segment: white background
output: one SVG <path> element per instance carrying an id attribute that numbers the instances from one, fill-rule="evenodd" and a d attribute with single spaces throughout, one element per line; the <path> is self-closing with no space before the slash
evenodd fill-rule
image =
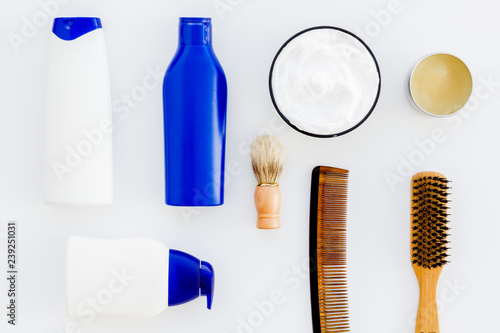
<path id="1" fill-rule="evenodd" d="M 388 0 L 365 1 L 311 0 L 307 1 L 221 0 L 228 10 L 218 14 L 212 0 L 68 1 L 52 16 L 99 16 L 102 20 L 107 45 L 113 101 L 122 106 L 121 97 L 140 87 L 150 68 L 164 72 L 176 49 L 178 16 L 205 16 L 213 18 L 214 48 L 228 78 L 229 90 L 226 163 L 232 165 L 226 186 L 226 203 L 221 207 L 186 211 L 164 205 L 162 94 L 160 85 L 126 114 L 114 114 L 114 205 L 103 207 L 62 207 L 45 205 L 42 196 L 42 122 L 50 22 L 38 21 L 39 31 L 15 51 L 8 39 L 13 33 L 22 36 L 23 17 L 30 21 L 43 10 L 37 1 L 0 1 L 0 233 L 5 233 L 8 219 L 19 221 L 19 292 L 18 326 L 6 325 L 6 280 L 0 282 L 0 332 L 63 332 L 68 319 L 65 314 L 64 277 L 65 242 L 69 235 L 118 238 L 138 236 L 151 237 L 212 263 L 216 270 L 216 289 L 213 310 L 208 312 L 204 298 L 168 310 L 152 319 L 100 318 L 88 323 L 77 322 L 81 332 L 212 332 L 311 332 L 309 278 L 293 268 L 308 258 L 308 223 L 311 168 L 317 165 L 328 165 L 350 169 L 348 224 L 349 307 L 352 332 L 413 332 L 419 290 L 410 262 L 410 177 L 415 171 L 432 170 L 444 173 L 453 183 L 451 263 L 444 268 L 439 287 L 441 332 L 464 332 L 497 331 L 500 306 L 498 237 L 500 230 L 497 208 L 500 202 L 498 149 L 500 116 L 500 2 L 492 0 L 399 1 L 396 14 L 378 16 L 390 6 Z M 334 25 L 362 34 L 378 59 L 382 76 L 382 89 L 379 102 L 371 117 L 353 132 L 335 139 L 315 139 L 296 132 L 278 118 L 270 100 L 267 83 L 269 67 L 276 51 L 289 37 L 303 29 L 320 25 Z M 474 100 L 467 113 L 448 119 L 434 118 L 412 109 L 405 94 L 406 76 L 412 65 L 422 56 L 439 50 L 457 55 L 469 65 L 475 81 Z M 270 131 L 279 136 L 288 151 L 282 180 L 282 228 L 275 231 L 256 230 L 253 200 L 255 181 L 249 163 L 248 146 L 256 134 Z M 255 302 L 267 301 L 276 289 L 284 294 L 284 302 L 275 306 L 270 316 L 259 314 Z M 444 131 L 445 141 L 428 143 L 435 128 Z M 0 269 L 6 271 L 5 238 L 1 240 Z M 391 187 L 386 179 L 388 172 L 401 178 Z M 424 155 L 417 142 L 426 142 L 429 155 Z M 412 161 L 411 172 L 401 166 Z M 484 84 L 488 79 L 497 83 L 491 87 Z"/>

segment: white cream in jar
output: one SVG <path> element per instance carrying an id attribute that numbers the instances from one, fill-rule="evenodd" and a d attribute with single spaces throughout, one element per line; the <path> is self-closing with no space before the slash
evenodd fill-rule
<path id="1" fill-rule="evenodd" d="M 288 123 L 305 134 L 316 136 L 334 136 L 345 133 L 355 128 L 366 119 L 376 104 L 380 88 L 380 75 L 375 59 L 366 46 L 356 37 L 339 29 L 331 27 L 319 27 L 307 30 L 295 36 L 286 43 L 278 53 L 273 63 L 270 80 L 271 93 L 275 106 Z"/>

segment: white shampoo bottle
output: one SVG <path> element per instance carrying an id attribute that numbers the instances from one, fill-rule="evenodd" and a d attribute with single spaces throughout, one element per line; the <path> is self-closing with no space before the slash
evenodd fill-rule
<path id="1" fill-rule="evenodd" d="M 96 205 L 111 204 L 113 199 L 112 133 L 112 112 L 108 68 L 104 37 L 100 19 L 88 17 L 55 18 L 51 36 L 48 72 L 47 97 L 44 118 L 44 164 L 43 168 L 44 186 L 44 195 L 46 203 L 77 205 Z"/>
<path id="2" fill-rule="evenodd" d="M 207 297 L 207 307 L 211 309 L 214 286 L 214 270 L 210 264 L 181 251 L 169 249 L 161 242 L 151 239 L 143 238 L 121 239 L 97 239 L 71 236 L 68 240 L 66 269 L 67 293 L 67 311 L 69 316 L 90 319 L 97 315 L 149 317 L 159 314 L 168 307 L 186 303 L 202 295 Z"/>

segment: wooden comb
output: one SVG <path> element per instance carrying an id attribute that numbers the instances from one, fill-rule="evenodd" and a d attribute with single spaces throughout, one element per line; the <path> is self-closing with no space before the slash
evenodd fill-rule
<path id="1" fill-rule="evenodd" d="M 346 222 L 348 178 L 348 170 L 323 166 L 317 166 L 312 172 L 310 218 L 310 253 L 311 263 L 310 278 L 313 333 L 336 332 L 350 332 L 349 323 L 346 260 Z"/>

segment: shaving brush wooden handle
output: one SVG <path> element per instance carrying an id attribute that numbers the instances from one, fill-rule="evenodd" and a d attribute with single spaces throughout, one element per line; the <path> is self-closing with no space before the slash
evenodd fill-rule
<path id="1" fill-rule="evenodd" d="M 279 212 L 281 204 L 281 194 L 278 181 L 283 169 L 284 155 L 284 147 L 276 137 L 267 135 L 257 137 L 253 142 L 251 148 L 251 158 L 253 171 L 258 184 L 255 190 L 254 196 L 257 213 L 257 227 L 261 229 L 275 229 L 280 228 L 280 223 Z"/>
<path id="2" fill-rule="evenodd" d="M 279 185 L 271 186 L 267 185 L 258 185 L 256 187 L 254 197 L 255 201 L 255 205 L 257 212 L 257 227 L 260 229 L 275 229 L 280 228 L 280 223 L 279 212 L 281 204 L 281 193 Z"/>

